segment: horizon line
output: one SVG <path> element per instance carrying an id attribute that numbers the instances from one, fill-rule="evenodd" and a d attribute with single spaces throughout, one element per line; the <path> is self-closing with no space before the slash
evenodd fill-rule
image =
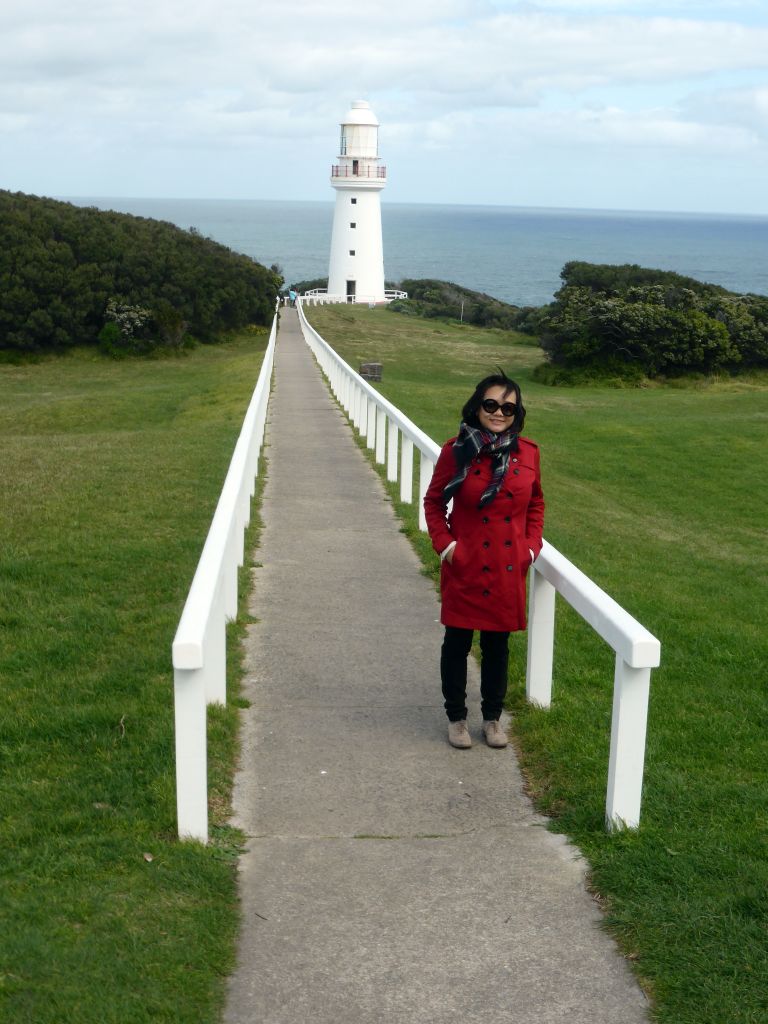
<path id="1" fill-rule="evenodd" d="M 408 200 L 397 200 L 382 203 L 382 211 L 388 206 L 418 206 L 451 207 L 475 209 L 500 209 L 534 213 L 577 213 L 584 214 L 633 215 L 720 218 L 768 219 L 768 212 L 751 212 L 660 209 L 656 208 L 553 206 L 492 203 L 440 202 L 428 202 Z M 52 195 L 47 198 L 62 201 L 87 200 L 120 201 L 194 202 L 301 204 L 333 206 L 334 199 L 276 199 L 251 197 L 171 196 L 85 195 Z"/>

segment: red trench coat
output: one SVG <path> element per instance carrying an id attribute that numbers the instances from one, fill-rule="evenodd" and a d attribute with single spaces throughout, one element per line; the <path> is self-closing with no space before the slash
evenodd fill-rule
<path id="1" fill-rule="evenodd" d="M 463 483 L 454 495 L 452 511 L 449 516 L 442 490 L 457 473 L 452 438 L 443 446 L 424 500 L 426 521 L 434 549 L 441 554 L 453 540 L 457 541 L 451 564 L 445 559 L 441 566 L 442 623 L 447 626 L 490 631 L 513 631 L 526 629 L 526 574 L 531 561 L 530 548 L 536 557 L 541 550 L 544 513 L 544 501 L 540 478 L 539 446 L 521 436 L 518 452 L 510 454 L 508 470 L 495 498 L 482 509 L 478 508 L 480 498 L 492 478 L 491 455 L 484 454 L 473 460 Z"/>

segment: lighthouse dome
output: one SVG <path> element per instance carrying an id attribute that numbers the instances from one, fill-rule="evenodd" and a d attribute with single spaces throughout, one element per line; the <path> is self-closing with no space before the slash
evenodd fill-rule
<path id="1" fill-rule="evenodd" d="M 378 127 L 379 123 L 368 102 L 363 100 L 353 101 L 351 108 L 346 115 L 341 123 L 345 124 L 364 125 Z"/>
<path id="2" fill-rule="evenodd" d="M 360 100 L 354 102 L 341 124 L 340 157 L 374 160 L 378 160 L 378 134 L 379 122 L 367 101 Z M 356 175 L 362 173 L 361 169 L 352 171 Z M 369 173 L 366 168 L 365 175 Z"/>

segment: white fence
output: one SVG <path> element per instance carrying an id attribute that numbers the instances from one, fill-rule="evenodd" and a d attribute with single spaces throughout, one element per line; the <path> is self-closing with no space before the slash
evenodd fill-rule
<path id="1" fill-rule="evenodd" d="M 318 288 L 309 290 L 301 296 L 305 304 L 310 305 L 339 304 L 366 304 L 375 305 L 382 300 L 377 300 L 375 296 L 362 294 L 348 295 L 340 293 L 328 293 L 326 289 Z M 405 291 L 393 289 L 384 291 L 384 302 L 388 303 L 396 299 L 407 299 L 409 294 Z"/>
<path id="2" fill-rule="evenodd" d="M 238 607 L 238 569 L 244 562 L 244 532 L 250 520 L 250 505 L 254 491 L 269 398 L 277 328 L 276 312 L 260 371 L 173 642 L 177 807 L 178 833 L 181 838 L 193 838 L 206 843 L 208 838 L 207 752 L 207 704 L 226 702 L 226 622 L 236 618 Z"/>
<path id="3" fill-rule="evenodd" d="M 528 700 L 547 708 L 551 703 L 556 591 L 609 644 L 616 654 L 611 736 L 606 803 L 606 823 L 609 828 L 638 827 L 640 816 L 647 716 L 651 669 L 660 664 L 660 642 L 555 548 L 546 541 L 530 572 L 526 689 Z M 414 447 L 419 451 L 417 507 L 420 529 L 427 530 L 422 502 L 441 448 L 347 365 L 308 323 L 301 302 L 297 302 L 304 337 L 325 374 L 333 392 L 381 466 L 385 464 L 388 481 L 400 481 L 400 500 L 413 503 L 413 469 Z"/>

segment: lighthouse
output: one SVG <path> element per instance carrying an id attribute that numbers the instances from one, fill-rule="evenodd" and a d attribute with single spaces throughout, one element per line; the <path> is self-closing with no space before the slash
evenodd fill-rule
<path id="1" fill-rule="evenodd" d="M 378 152 L 378 121 L 367 101 L 355 101 L 341 124 L 338 163 L 331 167 L 331 185 L 336 191 L 336 196 L 329 265 L 328 296 L 345 297 L 346 302 L 384 302 L 385 298 L 380 192 L 386 186 L 386 168 L 380 164 Z"/>

